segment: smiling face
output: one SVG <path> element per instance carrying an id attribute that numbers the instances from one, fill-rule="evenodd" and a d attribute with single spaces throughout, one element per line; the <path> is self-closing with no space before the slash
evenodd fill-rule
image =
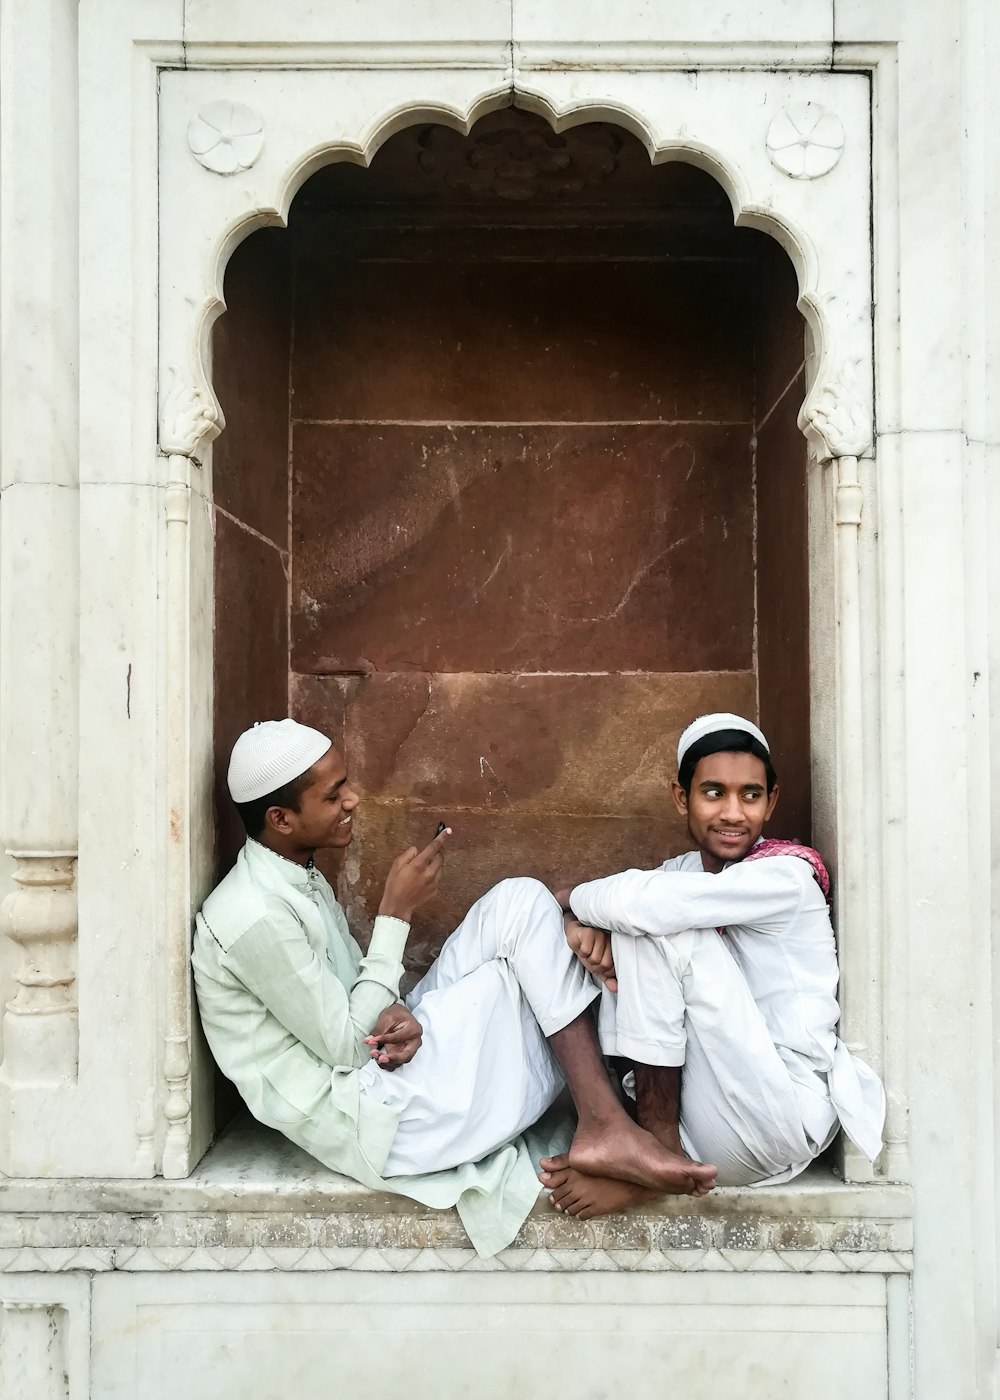
<path id="1" fill-rule="evenodd" d="M 686 817 L 690 835 L 700 850 L 705 872 L 718 873 L 728 863 L 742 859 L 756 842 L 777 801 L 778 786 L 768 796 L 766 771 L 763 761 L 750 753 L 724 751 L 701 758 L 695 767 L 689 794 L 677 781 L 672 784 L 672 795 L 678 811 Z"/>
<path id="2" fill-rule="evenodd" d="M 292 859 L 302 859 L 318 849 L 343 849 L 349 845 L 353 836 L 353 817 L 360 799 L 348 780 L 344 757 L 332 746 L 308 772 L 309 782 L 299 795 L 298 810 L 286 807 L 269 807 L 266 817 L 267 834 L 272 838 L 265 843 Z"/>

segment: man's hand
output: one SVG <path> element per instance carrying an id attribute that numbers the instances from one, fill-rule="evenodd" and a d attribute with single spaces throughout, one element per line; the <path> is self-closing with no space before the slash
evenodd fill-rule
<path id="1" fill-rule="evenodd" d="M 419 1022 L 403 1005 L 395 1004 L 381 1013 L 371 1035 L 365 1038 L 365 1044 L 370 1047 L 371 1058 L 383 1068 L 391 1071 L 397 1067 L 410 1061 L 419 1049 L 422 1038 L 422 1028 Z"/>
<path id="2" fill-rule="evenodd" d="M 586 969 L 602 981 L 609 992 L 617 992 L 618 987 L 612 955 L 611 933 L 582 924 L 569 913 L 564 918 L 565 935 L 569 946 Z"/>
<path id="3" fill-rule="evenodd" d="M 436 895 L 443 863 L 443 847 L 452 830 L 447 828 L 420 852 L 412 846 L 393 862 L 384 889 L 378 913 L 411 922 L 414 910 Z"/>
<path id="4" fill-rule="evenodd" d="M 574 885 L 568 885 L 564 886 L 553 886 L 551 891 L 556 901 L 564 912 L 568 910 L 570 898 Z"/>

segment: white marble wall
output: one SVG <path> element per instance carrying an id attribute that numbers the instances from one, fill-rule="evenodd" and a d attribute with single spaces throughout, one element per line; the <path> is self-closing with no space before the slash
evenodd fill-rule
<path id="1" fill-rule="evenodd" d="M 0 941 L 0 1007 L 4 1005 L 13 998 L 15 989 L 13 978 L 18 959 L 18 948 L 7 936 L 1 936 Z M 0 857 L 0 902 L 14 891 L 13 875 L 14 861 L 4 852 Z M 2 1018 L 0 1018 L 0 1058 L 3 1050 L 2 1027 Z"/>

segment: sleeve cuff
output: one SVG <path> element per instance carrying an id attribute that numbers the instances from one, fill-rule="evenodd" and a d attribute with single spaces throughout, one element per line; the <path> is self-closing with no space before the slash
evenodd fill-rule
<path id="1" fill-rule="evenodd" d="M 379 915 L 375 919 L 368 951 L 364 960 L 369 967 L 374 961 L 383 964 L 401 964 L 402 957 L 410 927 L 408 922 L 391 916 Z"/>

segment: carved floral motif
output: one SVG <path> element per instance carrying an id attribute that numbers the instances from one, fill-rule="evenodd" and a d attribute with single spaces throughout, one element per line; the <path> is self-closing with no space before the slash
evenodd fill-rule
<path id="1" fill-rule="evenodd" d="M 839 117 L 816 102 L 797 102 L 789 105 L 772 119 L 766 135 L 767 152 L 774 166 L 793 179 L 809 180 L 818 178 L 832 170 L 840 159 L 844 146 L 844 133 Z"/>
<path id="2" fill-rule="evenodd" d="M 259 114 L 247 105 L 226 100 L 218 100 L 203 106 L 189 124 L 187 131 L 188 145 L 196 160 L 208 170 L 221 175 L 230 175 L 249 169 L 259 157 L 264 144 L 263 123 Z"/>
<path id="3" fill-rule="evenodd" d="M 826 458 L 862 457 L 871 449 L 873 438 L 873 426 L 868 397 L 862 389 L 857 362 L 844 362 L 838 375 L 822 387 L 805 407 L 802 426 L 816 435 L 824 445 Z"/>
<path id="4" fill-rule="evenodd" d="M 181 378 L 176 370 L 171 369 L 168 376 L 169 385 L 163 397 L 160 431 L 160 451 L 165 455 L 194 456 L 201 442 L 216 437 L 222 426 L 218 409 L 205 392 Z"/>

